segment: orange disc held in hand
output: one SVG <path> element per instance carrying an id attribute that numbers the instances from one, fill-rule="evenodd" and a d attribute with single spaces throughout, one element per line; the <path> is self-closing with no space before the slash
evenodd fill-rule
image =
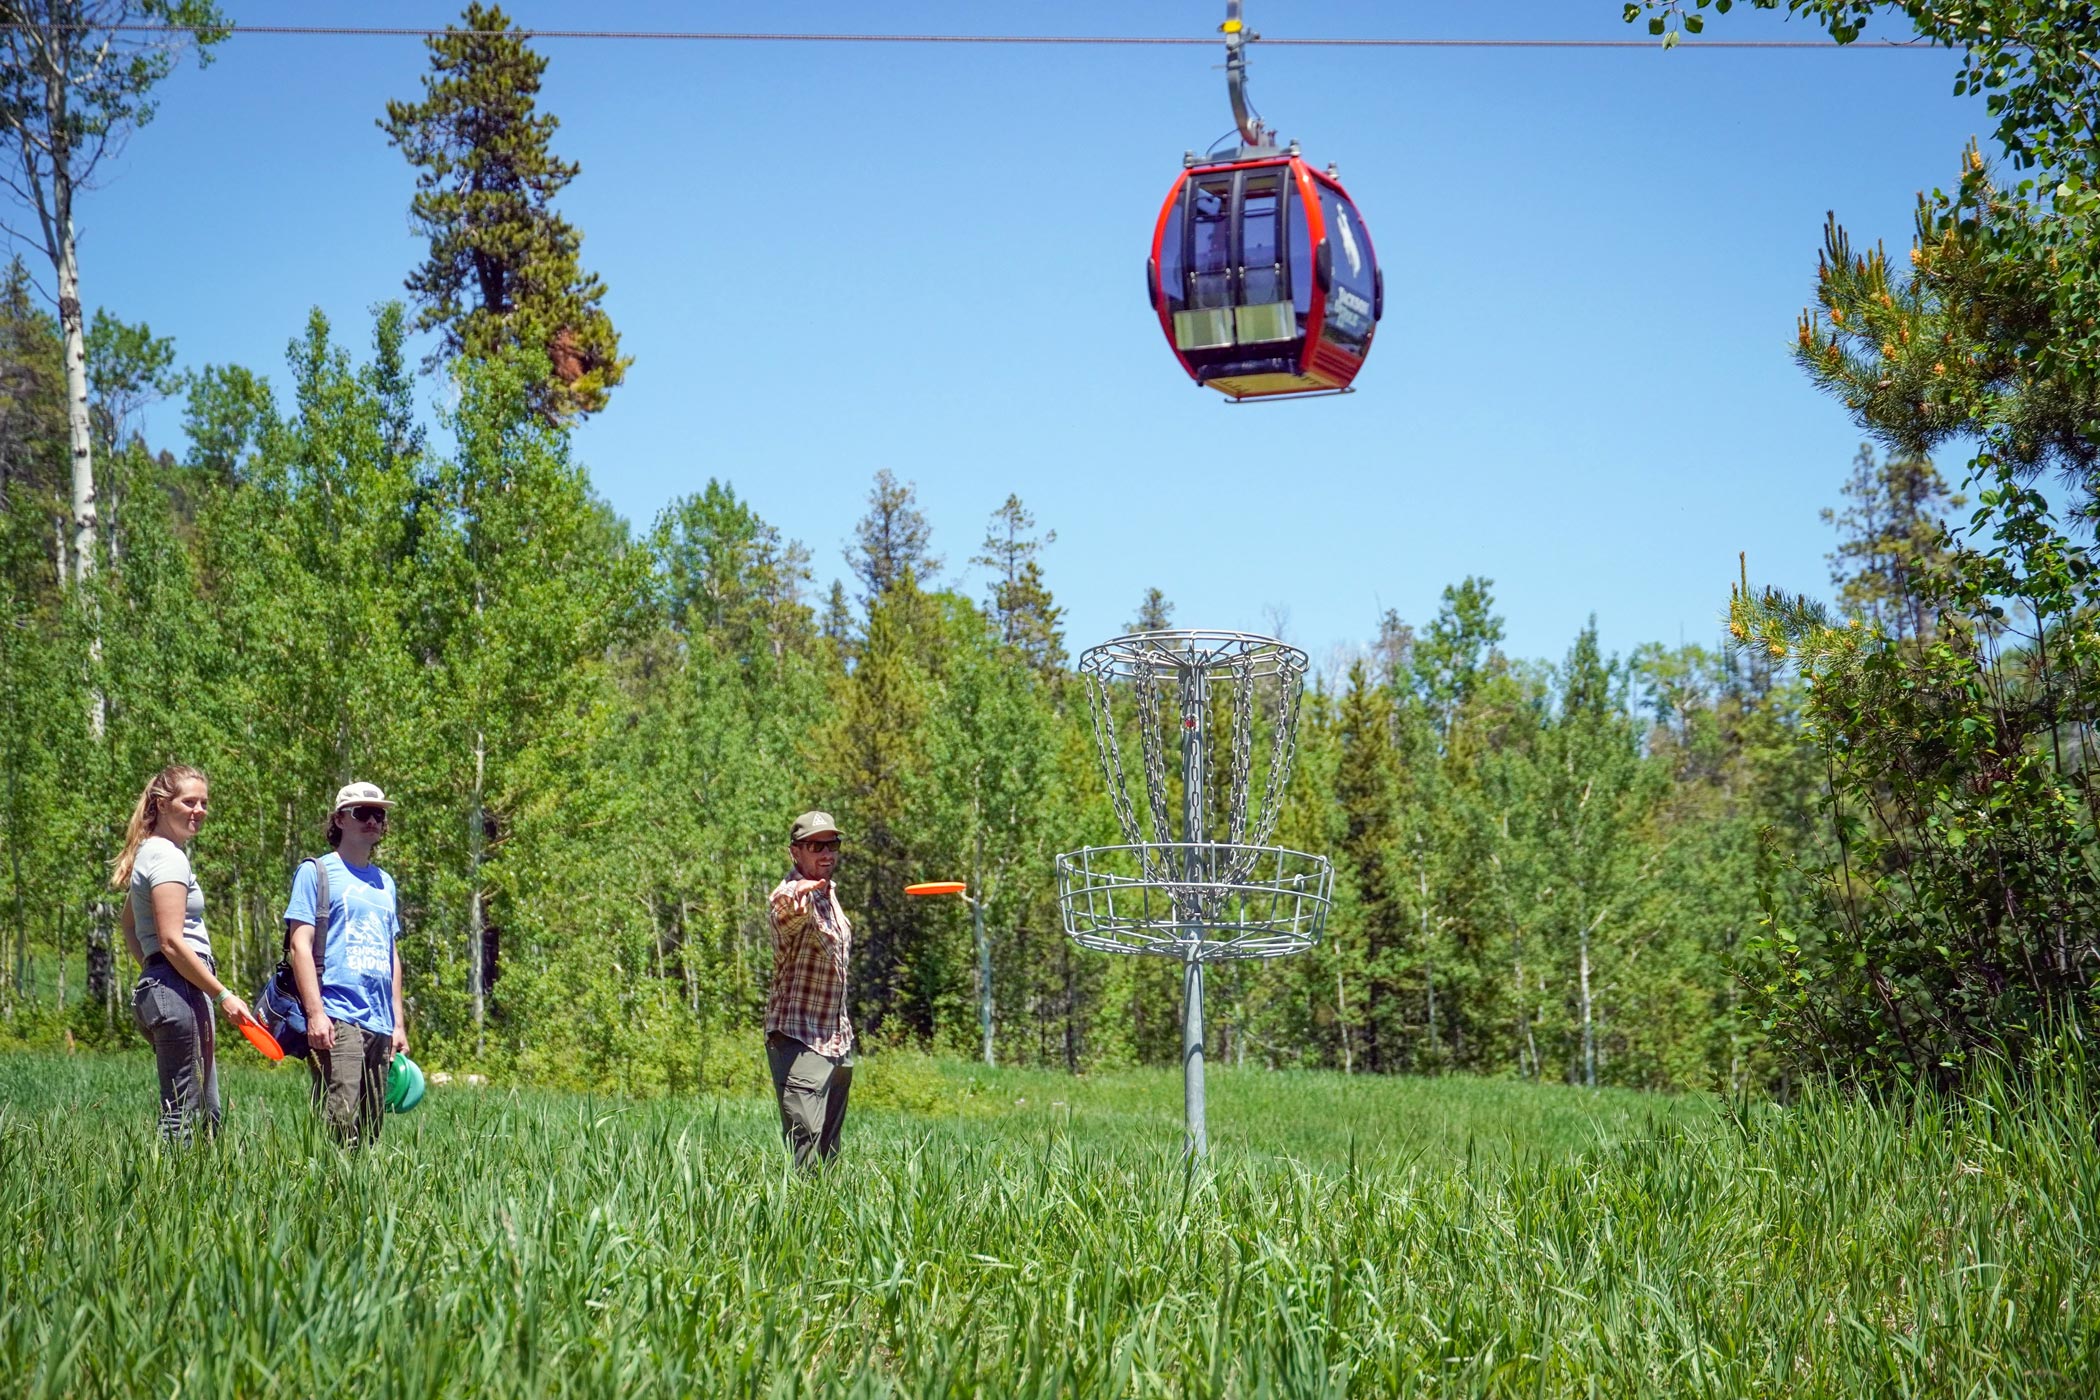
<path id="1" fill-rule="evenodd" d="M 961 881 L 934 881 L 911 884 L 906 886 L 904 892 L 911 896 L 930 896 L 960 894 L 966 890 L 966 883 Z"/>
<path id="2" fill-rule="evenodd" d="M 255 1049 L 271 1062 L 281 1061 L 284 1057 L 284 1051 L 268 1030 L 251 1017 L 243 1017 L 236 1022 L 239 1030 Z"/>

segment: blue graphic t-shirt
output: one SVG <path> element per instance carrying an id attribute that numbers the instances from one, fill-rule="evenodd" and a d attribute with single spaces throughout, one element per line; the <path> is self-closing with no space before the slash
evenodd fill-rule
<path id="1" fill-rule="evenodd" d="M 321 984 L 322 1008 L 331 1020 L 348 1022 L 375 1034 L 388 1035 L 393 1031 L 393 960 L 399 928 L 395 886 L 390 876 L 377 867 L 352 867 L 334 852 L 320 858 L 327 871 L 329 894 Z M 283 917 L 288 924 L 315 924 L 315 873 L 311 863 L 300 863 Z"/>

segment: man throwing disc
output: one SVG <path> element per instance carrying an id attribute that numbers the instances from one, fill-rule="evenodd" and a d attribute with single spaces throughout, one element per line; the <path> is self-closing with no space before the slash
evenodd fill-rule
<path id="1" fill-rule="evenodd" d="M 846 1009 L 847 972 L 852 930 L 835 894 L 832 878 L 840 858 L 841 837 L 830 814 L 811 810 L 793 820 L 789 848 L 793 868 L 768 898 L 774 960 L 766 1017 L 766 1048 L 787 1147 L 799 1169 L 836 1156 L 851 1082 L 853 1033 Z"/>

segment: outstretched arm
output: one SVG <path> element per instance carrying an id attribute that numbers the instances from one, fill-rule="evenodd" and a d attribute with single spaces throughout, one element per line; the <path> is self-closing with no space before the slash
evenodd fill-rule
<path id="1" fill-rule="evenodd" d="M 830 891 L 832 881 L 790 878 L 773 894 L 771 908 L 777 939 L 792 936 L 801 932 L 814 917 L 817 894 Z"/>

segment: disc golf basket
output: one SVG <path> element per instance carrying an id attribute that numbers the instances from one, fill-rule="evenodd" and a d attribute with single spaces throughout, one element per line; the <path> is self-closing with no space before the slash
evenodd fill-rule
<path id="1" fill-rule="evenodd" d="M 1326 857 L 1270 845 L 1292 768 L 1299 699 L 1307 663 L 1304 653 L 1274 638 L 1230 631 L 1166 630 L 1125 635 L 1085 651 L 1078 668 L 1088 690 L 1100 760 L 1126 844 L 1079 849 L 1056 857 L 1058 888 L 1064 931 L 1081 946 L 1098 951 L 1169 958 L 1184 964 L 1184 1062 L 1188 1152 L 1205 1153 L 1203 968 L 1214 962 L 1282 957 L 1318 943 L 1332 901 L 1332 869 Z"/>

